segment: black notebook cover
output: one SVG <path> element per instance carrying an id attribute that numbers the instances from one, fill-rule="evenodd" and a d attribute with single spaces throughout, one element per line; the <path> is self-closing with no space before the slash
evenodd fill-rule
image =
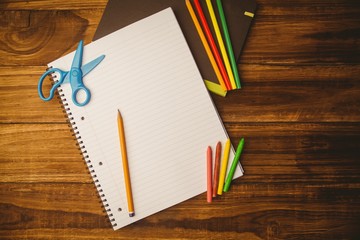
<path id="1" fill-rule="evenodd" d="M 93 39 L 94 41 L 113 32 L 141 19 L 149 16 L 168 7 L 172 8 L 174 12 L 196 62 L 203 78 L 214 82 L 218 82 L 216 76 L 205 51 L 188 11 L 184 0 L 155 0 L 151 1 L 147 0 L 109 0 L 95 34 Z M 239 59 L 246 37 L 251 25 L 252 17 L 246 16 L 245 11 L 255 14 L 256 4 L 255 0 L 223 0 L 222 2 L 233 47 L 235 58 Z M 216 12 L 217 10 L 216 1 L 211 1 Z M 202 5 L 205 13 L 207 11 L 205 0 Z M 208 19 L 210 25 L 212 20 Z"/>

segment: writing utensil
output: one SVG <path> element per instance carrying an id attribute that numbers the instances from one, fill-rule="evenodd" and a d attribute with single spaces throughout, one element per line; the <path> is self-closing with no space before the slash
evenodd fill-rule
<path id="1" fill-rule="evenodd" d="M 226 143 L 225 144 L 223 156 L 221 162 L 221 169 L 220 174 L 218 187 L 217 192 L 218 195 L 222 195 L 225 178 L 227 168 L 228 164 L 229 155 L 230 149 L 230 139 L 227 139 Z"/>
<path id="2" fill-rule="evenodd" d="M 223 40 L 220 30 L 219 25 L 218 27 L 218 22 L 216 18 L 211 0 L 206 0 L 207 7 L 209 12 L 212 23 L 220 50 L 225 66 L 226 70 L 228 74 L 232 89 L 236 89 L 237 88 L 232 70 L 227 53 Z"/>
<path id="3" fill-rule="evenodd" d="M 123 170 L 124 174 L 124 178 L 125 182 L 126 192 L 128 207 L 129 216 L 132 217 L 135 215 L 133 200 L 131 186 L 130 176 L 128 163 L 126 147 L 125 134 L 123 120 L 120 112 L 118 109 L 118 114 L 117 118 L 119 135 L 120 141 L 120 145 L 122 157 Z"/>
<path id="4" fill-rule="evenodd" d="M 215 57 L 216 62 L 220 70 L 220 72 L 224 80 L 227 90 L 231 90 L 231 86 L 230 81 L 219 53 L 211 32 L 206 20 L 206 19 L 201 6 L 199 0 L 195 0 L 194 3 L 195 3 L 195 7 L 198 13 L 200 20 L 205 31 L 205 35 L 207 38 L 209 42 L 212 51 Z"/>
<path id="5" fill-rule="evenodd" d="M 240 79 L 238 72 L 237 65 L 235 59 L 231 42 L 230 36 L 227 25 L 225 15 L 223 9 L 221 0 L 217 0 L 217 4 L 221 22 L 223 30 L 223 33 L 225 37 L 226 46 L 227 46 L 228 53 L 233 71 L 234 76 L 237 87 L 237 88 L 241 88 Z"/>
<path id="6" fill-rule="evenodd" d="M 218 142 L 216 146 L 215 158 L 214 175 L 213 183 L 212 196 L 215 197 L 216 197 L 218 185 L 219 179 L 220 164 L 221 146 L 221 142 Z"/>
<path id="7" fill-rule="evenodd" d="M 212 202 L 212 151 L 210 146 L 208 146 L 207 151 L 207 202 Z"/>
<path id="8" fill-rule="evenodd" d="M 237 168 L 240 157 L 244 144 L 244 138 L 242 138 L 239 143 L 236 151 L 235 156 L 233 160 L 232 164 L 227 177 L 226 178 L 225 184 L 223 190 L 225 192 L 227 192 L 229 190 L 230 186 L 231 183 L 236 169 Z"/>
<path id="9" fill-rule="evenodd" d="M 186 5 L 189 13 L 191 17 L 199 36 L 206 52 L 213 69 L 220 84 L 224 91 L 228 90 L 227 89 L 224 82 L 223 78 L 217 65 L 204 34 L 202 30 L 199 22 L 197 18 L 193 8 L 191 4 L 190 0 L 185 0 Z"/>

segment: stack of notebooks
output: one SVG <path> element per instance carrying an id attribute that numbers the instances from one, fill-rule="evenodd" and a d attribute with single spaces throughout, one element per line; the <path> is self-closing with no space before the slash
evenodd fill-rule
<path id="1" fill-rule="evenodd" d="M 133 1 L 109 1 L 93 42 L 84 47 L 83 63 L 103 54 L 106 58 L 83 80 L 93 95 L 91 101 L 85 107 L 78 107 L 71 100 L 71 84 L 60 85 L 61 97 L 86 162 L 113 227 L 115 230 L 205 192 L 207 188 L 206 177 L 206 152 L 207 146 L 229 138 L 226 131 L 202 79 L 217 79 L 206 70 L 211 68 L 191 18 L 184 2 L 176 0 L 151 1 L 139 0 Z M 129 217 L 127 210 L 127 202 L 117 123 L 118 110 L 120 110 L 123 120 L 126 134 L 127 154 L 131 178 L 134 205 L 136 213 L 134 217 Z M 74 52 L 48 64 L 67 69 L 74 56 Z M 239 56 L 244 39 L 236 36 L 236 41 L 242 41 L 240 44 L 233 43 L 235 55 Z M 241 28 L 243 24 L 240 18 L 237 25 L 230 20 L 228 24 L 231 32 L 233 28 Z M 241 177 L 243 173 L 240 164 L 233 178 Z M 243 1 L 224 1 L 224 9 L 227 4 L 239 3 Z M 235 155 L 231 146 L 230 159 Z M 243 9 L 232 9 L 234 13 Z"/>

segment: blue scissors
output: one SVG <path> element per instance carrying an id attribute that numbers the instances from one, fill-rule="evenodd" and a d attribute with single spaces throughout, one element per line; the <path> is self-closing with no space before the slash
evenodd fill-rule
<path id="1" fill-rule="evenodd" d="M 83 45 L 83 41 L 80 41 L 77 48 L 71 67 L 70 71 L 64 71 L 58 68 L 52 68 L 48 70 L 40 77 L 38 85 L 38 91 L 39 95 L 42 100 L 47 101 L 51 100 L 54 96 L 55 90 L 62 84 L 71 82 L 70 83 L 72 91 L 72 100 L 74 104 L 81 107 L 86 105 L 90 100 L 91 94 L 88 88 L 84 86 L 82 78 L 86 75 L 91 71 L 104 59 L 105 55 L 102 55 L 88 63 L 83 66 L 82 67 Z M 59 80 L 54 84 L 50 90 L 50 94 L 49 97 L 44 97 L 42 90 L 43 80 L 49 75 L 55 72 L 59 74 Z M 84 91 L 86 96 L 85 100 L 83 102 L 79 102 L 76 97 L 79 91 Z"/>

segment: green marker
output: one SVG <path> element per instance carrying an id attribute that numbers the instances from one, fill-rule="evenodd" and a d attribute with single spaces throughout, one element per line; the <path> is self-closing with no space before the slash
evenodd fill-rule
<path id="1" fill-rule="evenodd" d="M 237 148 L 236 153 L 231 166 L 230 170 L 226 179 L 225 184 L 223 190 L 224 192 L 228 192 L 231 183 L 237 166 L 238 166 L 238 164 L 242 150 L 243 150 L 244 142 L 244 138 L 242 138 L 239 143 Z"/>
<path id="2" fill-rule="evenodd" d="M 238 72 L 236 61 L 234 55 L 230 37 L 226 21 L 225 15 L 223 9 L 221 0 L 217 0 L 217 5 L 223 30 L 224 38 L 225 36 L 225 41 L 228 53 L 229 56 L 232 69 L 235 78 L 235 82 L 236 84 L 238 89 L 240 89 L 241 88 L 240 79 Z"/>

